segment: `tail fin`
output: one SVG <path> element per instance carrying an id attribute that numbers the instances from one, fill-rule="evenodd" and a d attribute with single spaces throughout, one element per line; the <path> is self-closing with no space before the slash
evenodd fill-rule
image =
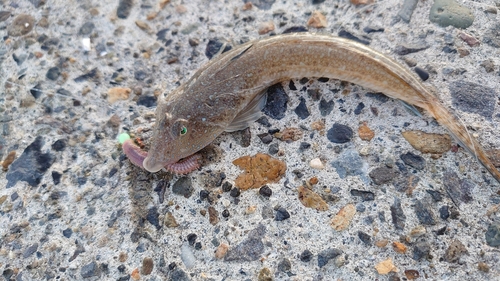
<path id="1" fill-rule="evenodd" d="M 435 101 L 428 104 L 428 110 L 438 122 L 448 129 L 453 137 L 460 145 L 468 150 L 489 172 L 496 180 L 496 181 L 500 183 L 500 173 L 489 158 L 484 149 L 479 143 L 468 131 L 466 127 L 461 120 L 452 114 L 436 99 Z"/>

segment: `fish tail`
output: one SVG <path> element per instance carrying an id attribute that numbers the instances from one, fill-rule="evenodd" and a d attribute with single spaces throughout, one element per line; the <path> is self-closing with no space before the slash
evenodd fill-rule
<path id="1" fill-rule="evenodd" d="M 471 135 L 463 122 L 449 111 L 436 99 L 432 102 L 428 103 L 428 110 L 439 123 L 446 127 L 454 138 L 459 144 L 470 152 L 488 171 L 496 180 L 496 181 L 500 183 L 500 173 L 489 158 L 484 149 L 475 138 Z"/>

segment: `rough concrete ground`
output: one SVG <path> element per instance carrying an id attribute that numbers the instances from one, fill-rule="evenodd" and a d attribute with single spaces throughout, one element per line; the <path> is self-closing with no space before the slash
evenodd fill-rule
<path id="1" fill-rule="evenodd" d="M 447 134 L 431 117 L 416 117 L 398 102 L 353 85 L 310 77 L 284 83 L 272 92 L 289 97 L 284 119 L 267 118 L 267 122 L 255 123 L 244 133 L 222 134 L 207 153 L 208 159 L 201 169 L 182 178 L 162 172 L 153 175 L 131 165 L 120 150 L 116 136 L 129 131 L 147 142 L 157 98 L 174 90 L 208 60 L 206 53 L 208 42 L 233 45 L 283 32 L 292 27 L 306 27 L 309 31 L 340 35 L 351 34 L 429 78 L 425 82 L 460 118 L 487 149 L 500 148 L 499 134 L 500 30 L 497 1 L 466 2 L 442 1 L 423 1 L 416 3 L 387 0 L 358 6 L 346 1 L 261 1 L 249 6 L 240 1 L 171 1 L 161 8 L 161 1 L 0 1 L 0 157 L 4 161 L 13 150 L 17 158 L 0 177 L 0 269 L 5 280 L 329 280 L 498 280 L 500 233 L 498 184 L 465 149 L 456 147 L 437 158 L 414 149 L 401 134 L 416 129 L 428 133 Z M 266 188 L 239 192 L 232 186 L 241 170 L 231 163 L 238 157 L 268 152 L 288 165 L 284 178 Z M 305 207 L 299 200 L 298 188 L 315 176 L 319 182 L 311 187 L 329 207 L 324 212 Z M 257 135 L 292 127 L 300 129 L 304 136 L 296 142 L 283 142 L 275 138 L 267 144 Z M 355 135 L 345 144 L 332 143 L 327 136 L 334 123 L 350 127 Z M 347 227 L 339 232 L 330 226 L 333 218 L 351 208 L 356 211 Z M 307 24 L 317 10 L 325 16 L 326 28 L 315 28 Z M 357 130 L 364 121 L 375 134 L 371 141 L 361 140 Z M 110 102 L 116 95 L 116 87 L 132 89 L 125 98 Z M 319 157 L 325 169 L 312 169 L 310 161 Z M 323 119 L 325 126 L 322 133 L 310 127 Z M 328 108 L 333 100 L 333 110 L 324 116 L 320 113 Z M 442 10 L 445 18 L 429 18 Z M 408 23 L 408 10 L 401 10 L 415 8 Z"/>

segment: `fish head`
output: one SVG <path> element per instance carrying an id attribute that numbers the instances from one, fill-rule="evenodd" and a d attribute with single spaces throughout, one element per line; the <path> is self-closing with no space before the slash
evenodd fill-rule
<path id="1" fill-rule="evenodd" d="M 144 159 L 143 166 L 148 172 L 157 172 L 167 165 L 173 164 L 184 158 L 194 154 L 212 142 L 224 129 L 219 122 L 212 122 L 206 118 L 207 111 L 201 110 L 186 110 L 184 106 L 176 106 L 176 103 L 167 103 L 158 105 L 156 116 L 156 122 L 151 140 L 147 157 Z M 194 104 L 194 109 L 198 106 Z"/>

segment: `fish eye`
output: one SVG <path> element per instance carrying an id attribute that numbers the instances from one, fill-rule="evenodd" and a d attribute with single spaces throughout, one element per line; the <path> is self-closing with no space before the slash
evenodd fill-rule
<path id="1" fill-rule="evenodd" d="M 187 132 L 187 127 L 186 126 L 182 126 L 180 130 L 180 135 L 185 135 Z"/>

